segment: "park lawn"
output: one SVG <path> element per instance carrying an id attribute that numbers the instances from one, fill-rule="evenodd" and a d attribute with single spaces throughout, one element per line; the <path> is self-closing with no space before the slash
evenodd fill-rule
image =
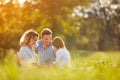
<path id="1" fill-rule="evenodd" d="M 63 69 L 62 69 L 58 67 L 52 67 L 54 66 L 48 67 L 44 67 L 32 66 L 28 65 L 21 67 L 18 66 L 15 62 L 16 59 L 14 59 L 13 55 L 9 55 L 5 57 L 4 63 L 0 63 L 0 80 L 119 80 L 120 78 L 120 52 L 94 52 L 88 51 L 72 50 L 71 52 L 70 50 L 71 56 L 71 67 L 66 67 Z M 13 54 L 11 53 L 9 52 L 9 54 Z"/>

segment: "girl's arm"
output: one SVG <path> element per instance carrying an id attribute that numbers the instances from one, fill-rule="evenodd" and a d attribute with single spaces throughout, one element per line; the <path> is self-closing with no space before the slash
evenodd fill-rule
<path id="1" fill-rule="evenodd" d="M 55 64 L 56 64 L 60 62 L 62 55 L 61 53 L 57 52 L 56 53 L 56 60 L 52 63 Z"/>

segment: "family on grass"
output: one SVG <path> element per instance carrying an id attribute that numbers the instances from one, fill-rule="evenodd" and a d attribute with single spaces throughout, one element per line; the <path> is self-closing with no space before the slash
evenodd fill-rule
<path id="1" fill-rule="evenodd" d="M 44 28 L 41 32 L 41 39 L 39 39 L 39 35 L 36 31 L 32 30 L 29 30 L 25 32 L 24 33 L 20 39 L 20 43 L 19 41 L 21 47 L 18 53 L 18 56 L 20 60 L 20 65 L 22 65 L 22 66 L 27 64 L 31 65 L 36 64 L 42 66 L 46 65 L 48 66 L 53 65 L 61 67 L 68 66 L 70 65 L 70 54 L 68 50 L 66 49 L 64 41 L 59 37 L 55 37 L 52 41 L 52 31 L 48 28 Z M 37 58 L 35 52 L 39 53 Z"/>

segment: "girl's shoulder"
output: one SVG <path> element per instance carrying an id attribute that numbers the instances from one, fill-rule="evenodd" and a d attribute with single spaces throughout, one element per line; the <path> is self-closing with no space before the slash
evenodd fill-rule
<path id="1" fill-rule="evenodd" d="M 61 48 L 57 50 L 57 53 L 60 53 L 64 55 L 66 54 L 70 54 L 68 50 L 65 48 Z"/>
<path id="2" fill-rule="evenodd" d="M 65 48 L 61 48 L 57 50 L 57 53 L 61 53 L 61 54 L 67 51 L 66 50 Z"/>
<path id="3" fill-rule="evenodd" d="M 42 39 L 41 39 L 36 42 L 38 43 L 42 43 Z"/>
<path id="4" fill-rule="evenodd" d="M 58 51 L 63 51 L 65 49 L 62 48 L 60 48 L 56 51 L 60 52 Z"/>

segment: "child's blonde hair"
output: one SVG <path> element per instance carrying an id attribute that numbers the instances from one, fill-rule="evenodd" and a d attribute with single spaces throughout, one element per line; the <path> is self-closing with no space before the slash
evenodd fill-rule
<path id="1" fill-rule="evenodd" d="M 63 40 L 61 40 L 63 39 L 59 37 L 55 37 L 53 40 L 52 45 L 58 49 L 61 48 L 65 48 L 65 44 Z"/>
<path id="2" fill-rule="evenodd" d="M 36 36 L 39 37 L 38 33 L 36 31 L 32 30 L 29 30 L 25 32 L 20 39 L 20 43 L 19 41 L 20 46 L 28 45 L 30 41 L 36 37 Z"/>

